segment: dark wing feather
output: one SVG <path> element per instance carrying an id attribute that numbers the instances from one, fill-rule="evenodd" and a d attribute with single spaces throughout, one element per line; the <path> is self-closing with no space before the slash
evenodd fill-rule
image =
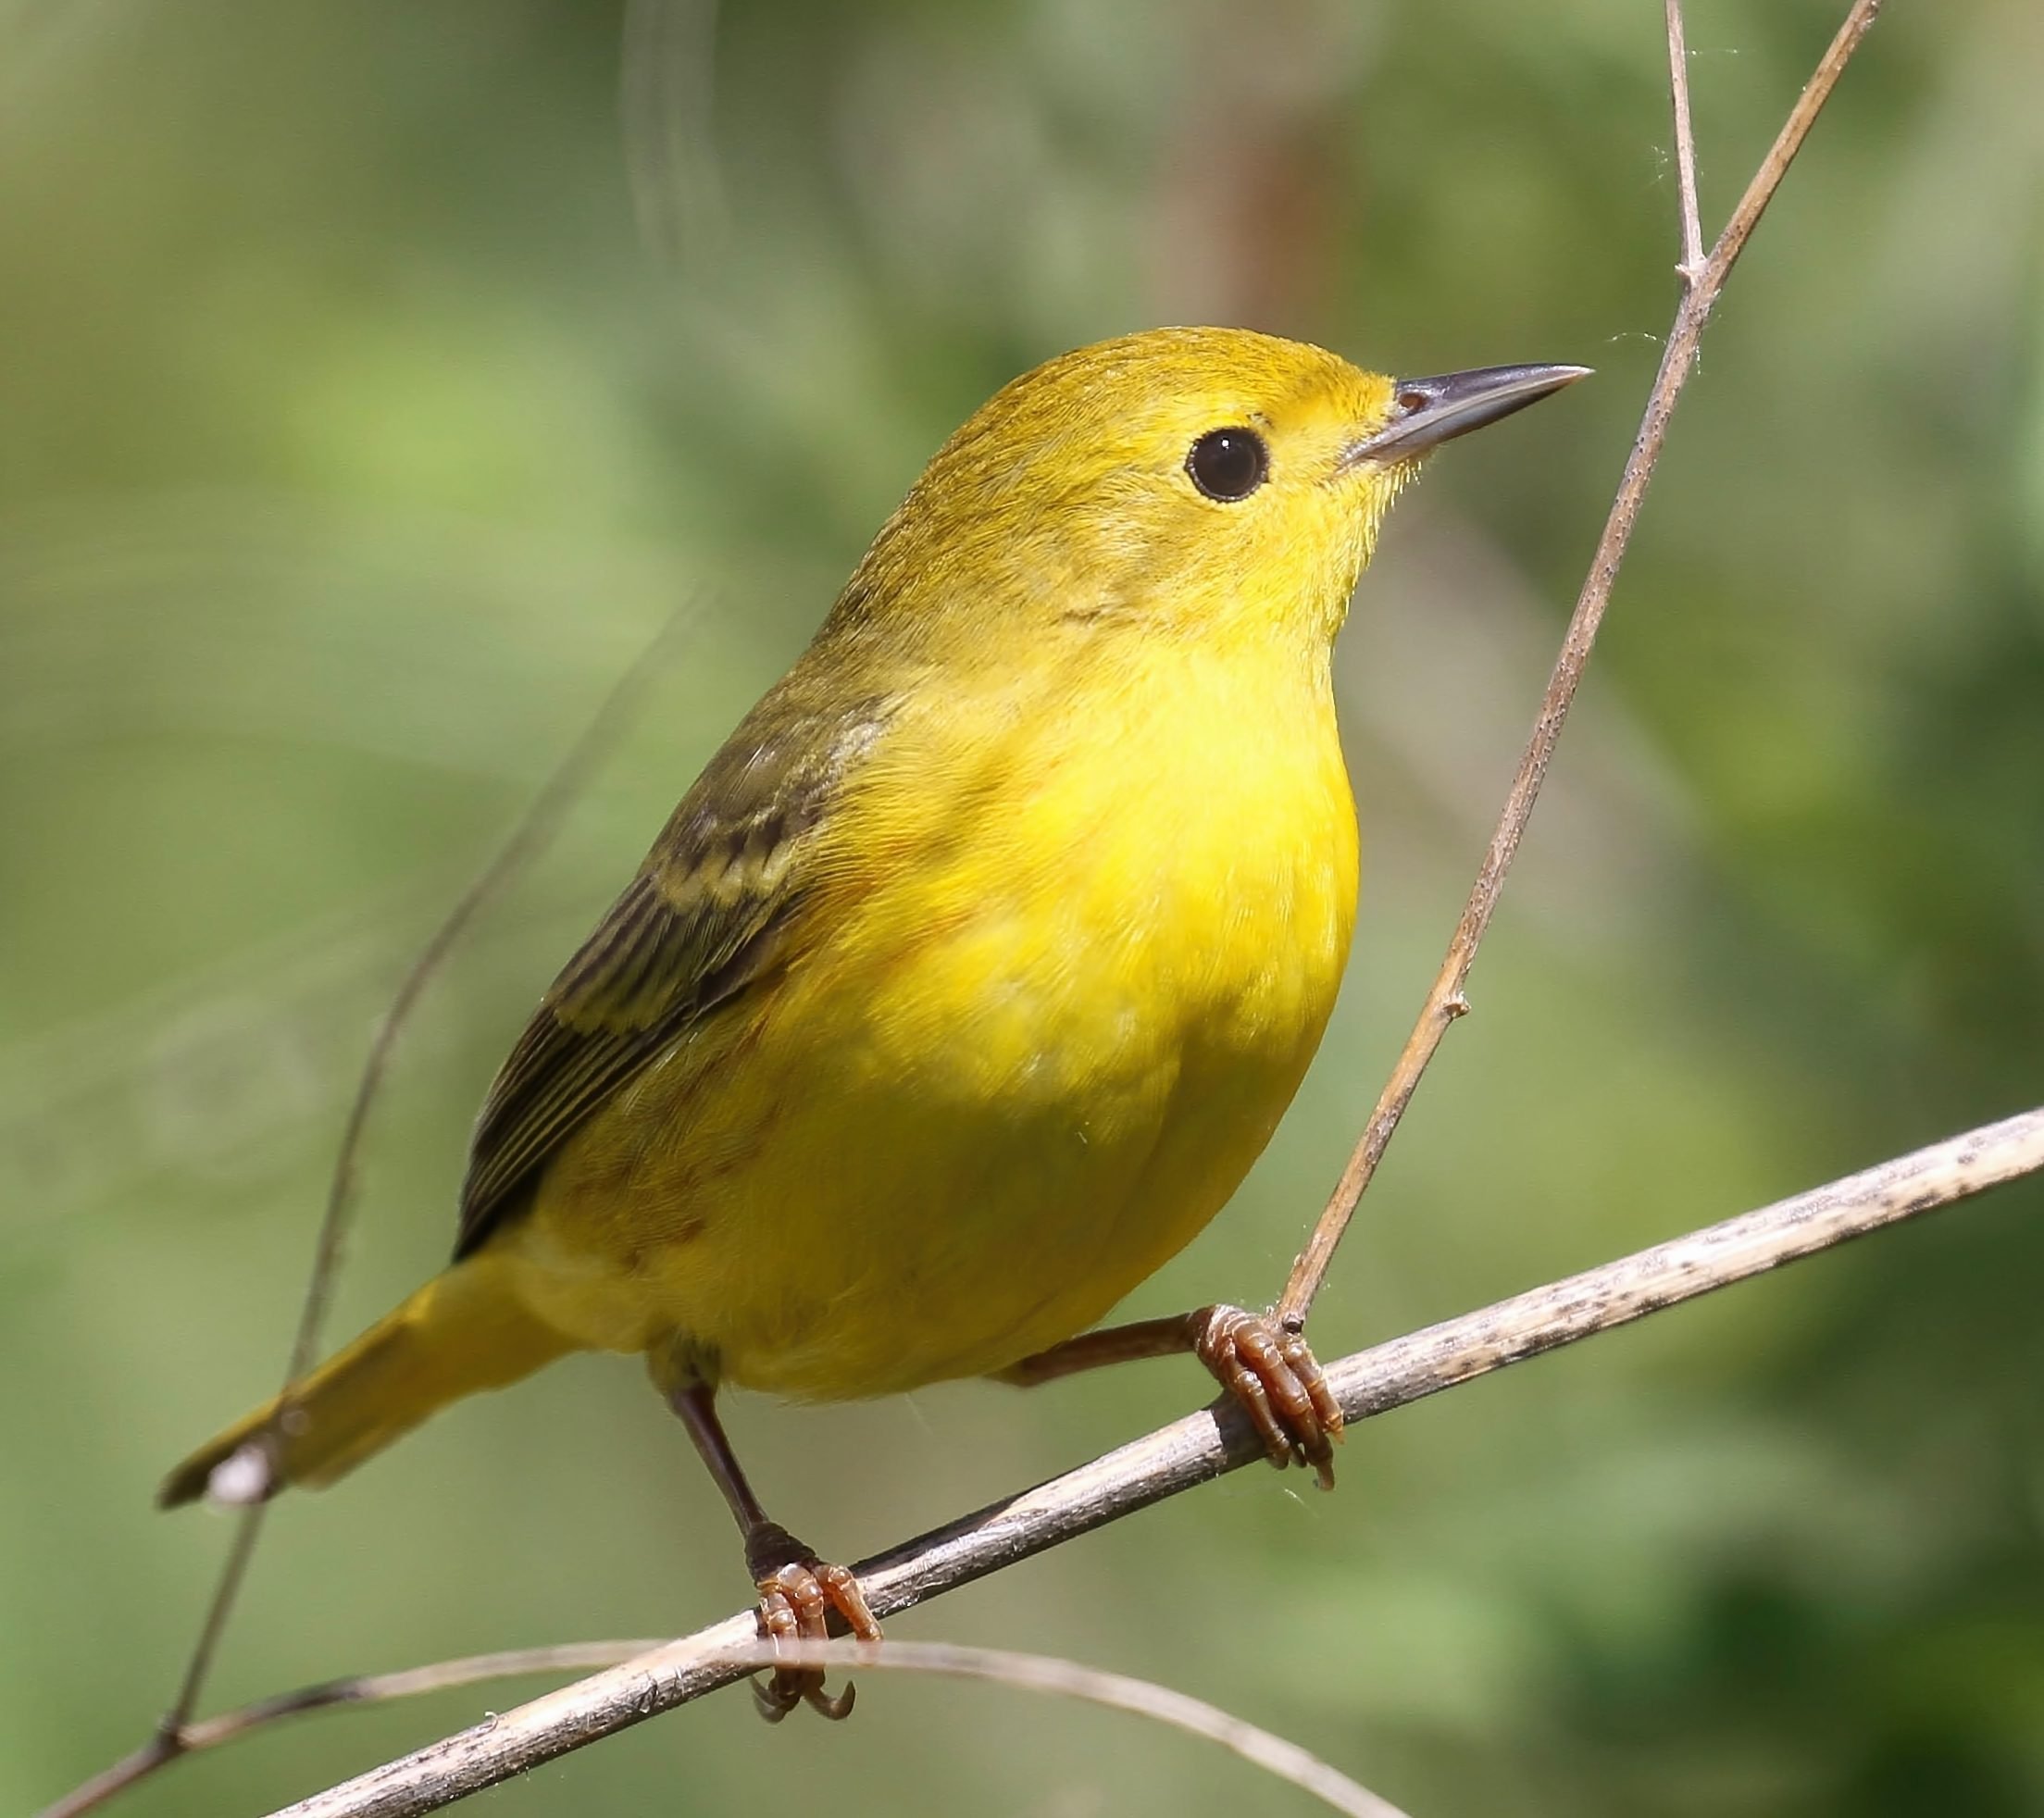
<path id="1" fill-rule="evenodd" d="M 684 798 L 638 875 L 555 982 L 497 1076 L 477 1124 L 461 1203 L 456 1258 L 473 1251 L 524 1199 L 538 1171 L 573 1131 L 692 1027 L 776 966 L 807 888 L 814 835 L 853 760 L 869 747 L 880 720 L 877 703 L 818 712 L 799 710 L 783 687 L 755 709 Z"/>

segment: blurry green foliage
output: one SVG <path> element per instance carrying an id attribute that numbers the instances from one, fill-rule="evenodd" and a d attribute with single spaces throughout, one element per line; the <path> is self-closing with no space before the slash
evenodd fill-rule
<path id="1" fill-rule="evenodd" d="M 679 603 L 697 629 L 565 838 L 443 978 L 403 1055 L 372 1147 L 335 1337 L 438 1263 L 472 1106 L 533 997 L 724 729 L 791 656 L 927 452 L 999 381 L 1067 344 L 1164 320 L 1241 320 L 1412 371 L 1526 357 L 1595 363 L 1596 384 L 1448 455 L 1394 521 L 1340 657 L 1369 858 L 1356 966 L 1325 1054 L 1267 1160 L 1217 1228 L 1138 1297 L 1137 1311 L 1272 1292 L 1420 996 L 1502 790 L 1658 352 L 1675 251 L 1659 8 L 1650 0 L 876 3 L 540 4 L 65 6 L 0 6 L 0 1805 L 25 1810 L 135 1742 L 168 1695 L 225 1529 L 148 1511 L 156 1471 L 269 1383 L 282 1355 L 341 1106 L 369 1024 L 407 955 L 623 666 Z M 2044 1053 L 2044 20 L 2034 0 L 1890 8 L 1739 270 L 1675 434 L 1587 694 L 1474 985 L 1477 1007 L 1424 1090 L 1324 1301 L 1323 1346 L 1347 1349 L 2038 1100 Z M 1297 1736 L 1421 1815 L 2044 1813 L 2044 1196 L 2034 1184 L 1427 1404 L 1354 1435 L 1333 1500 L 1253 1472 L 904 1619 L 901 1631 L 1032 1646 L 1161 1677 Z M 500 1646 L 689 1627 L 742 1593 L 717 1499 L 630 1364 L 588 1358 L 448 1417 L 343 1488 L 280 1509 L 214 1695 Z M 846 1728 L 764 1729 L 725 1698 L 498 1791 L 503 1812 L 1231 1812 L 1277 1809 L 1279 1794 L 1175 1737 L 978 1687 L 888 1681 Z M 854 1410 L 736 1409 L 757 1476 L 802 1532 L 850 1557 L 1063 1466 L 1206 1395 L 1190 1369 L 1162 1364 L 1026 1397 L 971 1384 Z M 1706 216 L 1724 212 L 1836 20 L 1830 0 L 1692 0 Z M 521 1693 L 510 1687 L 282 1730 L 170 1774 L 130 1801 L 138 1814 L 266 1808 Z"/>

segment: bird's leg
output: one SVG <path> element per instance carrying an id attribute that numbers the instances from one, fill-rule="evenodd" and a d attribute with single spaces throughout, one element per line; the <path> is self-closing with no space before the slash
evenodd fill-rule
<path id="1" fill-rule="evenodd" d="M 1342 1438 L 1343 1415 L 1324 1374 L 1302 1336 L 1283 1331 L 1270 1317 L 1218 1303 L 1177 1316 L 1136 1323 L 1081 1335 L 1024 1359 L 997 1375 L 996 1379 L 1026 1388 L 1111 1364 L 1192 1351 L 1248 1414 L 1274 1464 L 1282 1467 L 1296 1458 L 1315 1470 L 1323 1488 L 1333 1486 L 1332 1445 Z"/>
<path id="2" fill-rule="evenodd" d="M 762 1637 L 768 1640 L 825 1640 L 834 1613 L 860 1640 L 879 1640 L 881 1633 L 854 1574 L 844 1566 L 826 1563 L 766 1516 L 742 1470 L 714 1406 L 715 1387 L 696 1377 L 667 1390 L 669 1403 L 685 1426 L 741 1527 L 747 1564 L 759 1597 L 758 1615 Z M 828 1719 L 842 1720 L 853 1709 L 855 1689 L 850 1682 L 835 1698 L 824 1693 L 824 1673 L 816 1669 L 781 1669 L 765 1685 L 753 1681 L 757 1708 L 767 1722 L 779 1722 L 804 1701 Z"/>

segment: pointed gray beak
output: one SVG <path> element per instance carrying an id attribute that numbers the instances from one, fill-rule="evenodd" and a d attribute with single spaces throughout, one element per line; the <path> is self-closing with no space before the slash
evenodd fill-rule
<path id="1" fill-rule="evenodd" d="M 1502 418 L 1589 375 L 1590 368 L 1563 365 L 1527 365 L 1486 367 L 1398 381 L 1392 417 L 1386 425 L 1345 450 L 1339 467 L 1343 473 L 1365 462 L 1389 466 L 1420 455 L 1440 443 Z"/>

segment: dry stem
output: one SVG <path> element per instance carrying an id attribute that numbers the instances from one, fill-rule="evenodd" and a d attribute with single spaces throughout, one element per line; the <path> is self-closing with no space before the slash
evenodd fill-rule
<path id="1" fill-rule="evenodd" d="M 1880 0 L 1856 0 L 1694 281 L 1686 284 L 1643 417 L 1502 813 L 1422 1012 L 1306 1247 L 1295 1263 L 1277 1311 L 1289 1330 L 1302 1331 L 1338 1244 L 1447 1027 L 1469 1008 L 1465 986 L 1508 870 L 1515 855 L 1603 616 L 1678 395 L 1693 365 L 1701 335 L 1727 276 L 1852 54 L 1878 11 Z M 1682 106 L 1677 106 L 1678 167 L 1693 173 L 1694 155 Z"/>
<path id="2" fill-rule="evenodd" d="M 1703 260 L 1693 131 L 1689 97 L 1688 58 L 1681 0 L 1665 0 L 1665 25 L 1677 180 L 1681 238 L 1681 261 L 1677 269 L 1686 286 L 1693 286 L 1701 274 Z"/>
<path id="3" fill-rule="evenodd" d="M 804 1643 L 771 1645 L 755 1640 L 724 1657 L 725 1662 L 742 1672 L 790 1665 L 899 1671 L 985 1680 L 1041 1693 L 1061 1695 L 1135 1713 L 1215 1743 L 1353 1818 L 1404 1818 L 1398 1810 L 1304 1750 L 1228 1712 L 1169 1688 L 1059 1659 L 947 1643 Z M 659 1638 L 565 1644 L 467 1656 L 413 1669 L 328 1680 L 267 1698 L 187 1726 L 181 1752 L 199 1752 L 288 1718 L 356 1704 L 384 1702 L 493 1680 L 618 1665 L 662 1648 Z"/>

